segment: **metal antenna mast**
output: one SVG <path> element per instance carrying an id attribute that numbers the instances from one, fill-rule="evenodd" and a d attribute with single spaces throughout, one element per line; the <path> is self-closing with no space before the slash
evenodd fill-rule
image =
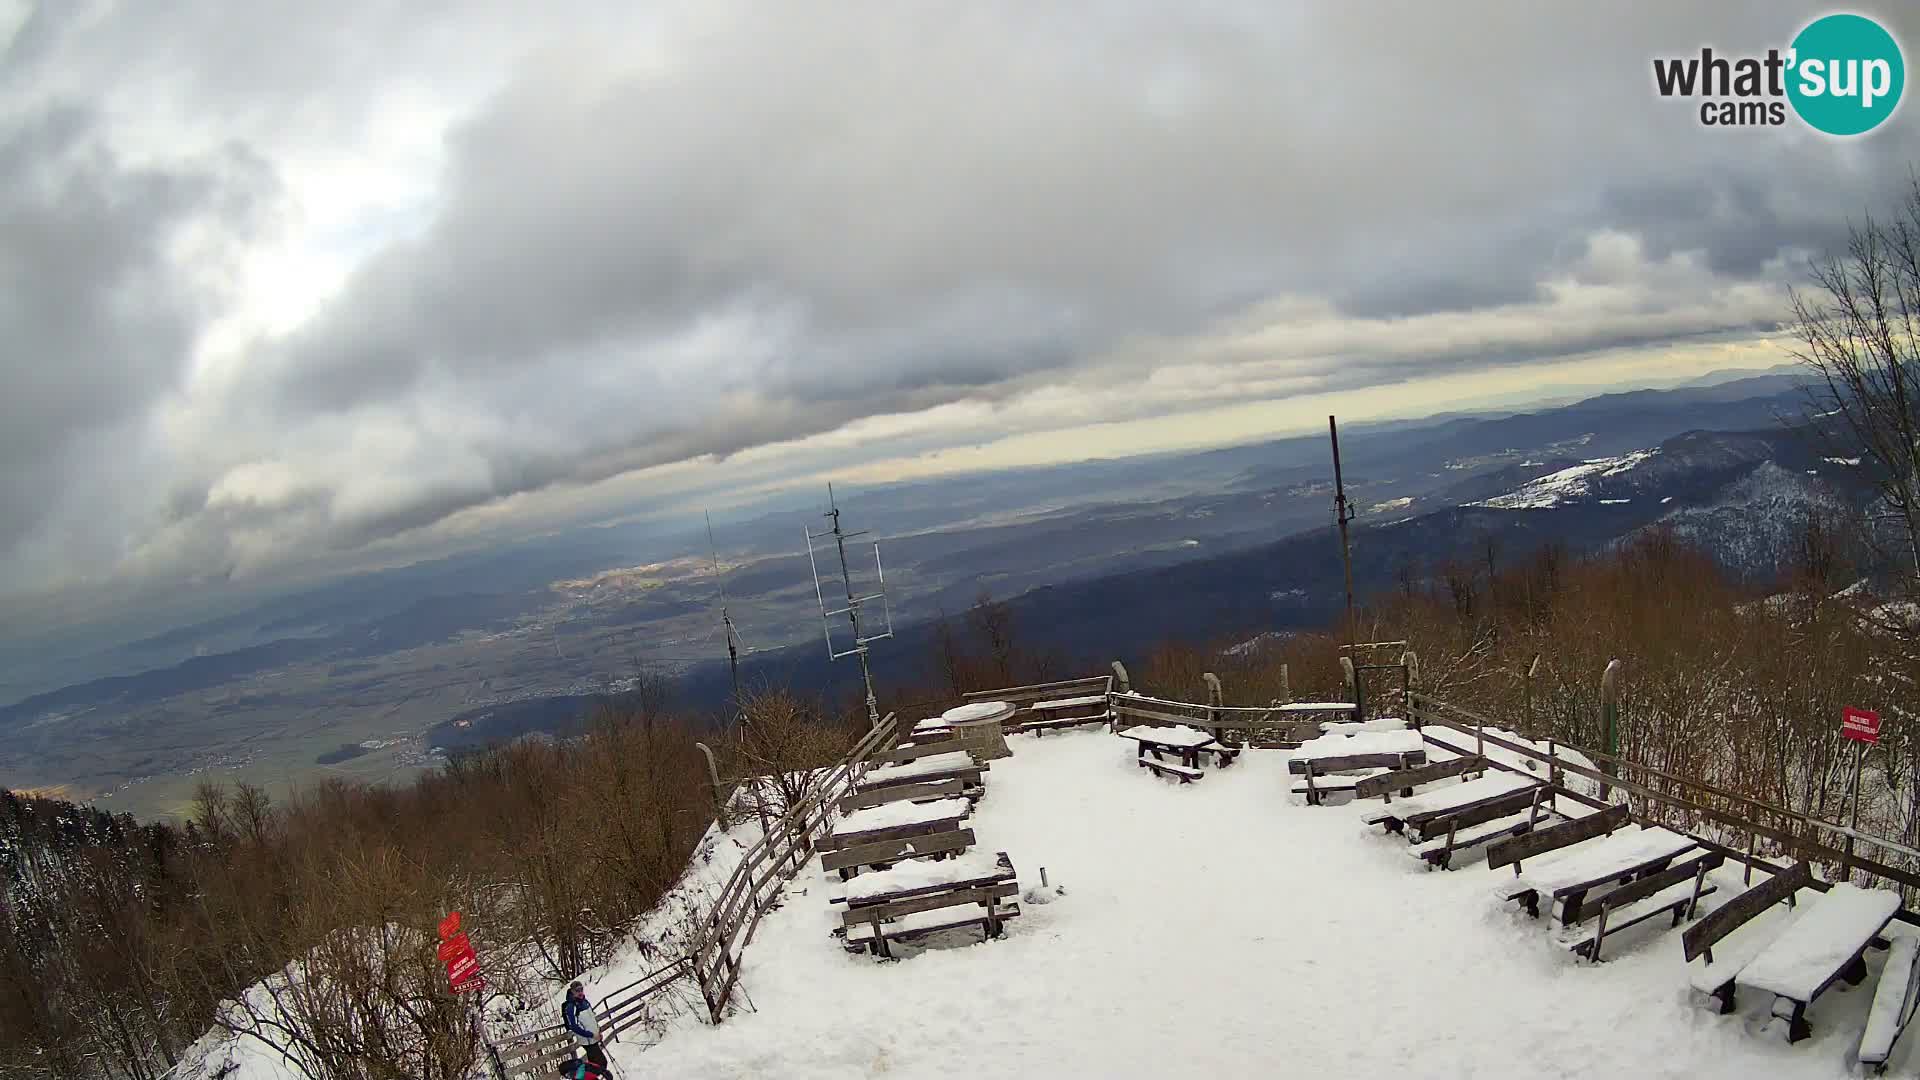
<path id="1" fill-rule="evenodd" d="M 873 543 L 878 591 L 863 595 L 856 595 L 847 561 L 846 540 L 866 535 L 868 531 L 846 532 L 841 527 L 840 516 L 830 482 L 828 486 L 830 508 L 824 516 L 832 523 L 830 529 L 816 533 L 810 530 L 805 531 L 809 557 L 822 617 L 824 635 L 831 660 L 855 654 L 860 661 L 870 722 L 877 726 L 880 716 L 867 656 L 869 642 L 893 637 L 890 608 L 885 592 L 884 571 L 877 542 Z M 829 537 L 833 539 L 840 565 L 842 587 L 846 600 L 845 607 L 829 610 L 825 607 L 824 590 L 817 565 L 816 543 Z M 874 600 L 880 600 L 885 632 L 865 634 L 862 629 L 862 606 Z M 852 646 L 845 649 L 836 648 L 832 633 L 832 617 L 843 614 L 847 616 L 851 628 Z"/>
<path id="2" fill-rule="evenodd" d="M 735 706 L 739 707 L 739 680 L 737 635 L 728 610 L 724 585 L 709 512 L 703 511 L 709 536 L 710 547 L 721 603 L 720 611 L 726 637 L 726 642 L 729 658 L 732 693 Z"/>
<path id="3" fill-rule="evenodd" d="M 1336 488 L 1336 499 L 1335 508 L 1342 553 L 1345 582 L 1346 618 L 1349 642 L 1353 641 L 1356 633 L 1353 578 L 1348 525 L 1355 515 L 1353 510 L 1345 495 L 1335 416 L 1329 415 L 1329 424 Z"/>

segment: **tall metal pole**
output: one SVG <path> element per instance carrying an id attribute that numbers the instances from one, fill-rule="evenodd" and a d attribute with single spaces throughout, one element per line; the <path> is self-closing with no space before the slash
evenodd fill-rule
<path id="1" fill-rule="evenodd" d="M 1329 415 L 1329 426 L 1336 485 L 1336 515 L 1341 546 L 1345 583 L 1346 621 L 1348 644 L 1356 642 L 1356 622 L 1354 610 L 1354 589 L 1348 524 L 1353 515 L 1344 491 L 1344 486 L 1335 416 Z"/>
<path id="2" fill-rule="evenodd" d="M 854 592 L 844 544 L 846 537 L 840 522 L 840 514 L 829 482 L 830 509 L 825 515 L 831 522 L 830 532 L 818 536 L 832 535 L 840 563 L 847 604 L 842 611 L 849 617 L 854 643 L 851 652 L 857 655 L 860 661 L 870 723 L 877 727 L 880 717 L 868 657 L 867 640 L 860 630 L 860 605 L 870 597 L 857 597 Z M 817 597 L 821 599 L 823 626 L 830 613 L 825 608 L 816 564 L 814 571 Z M 829 630 L 827 642 L 830 659 L 846 655 L 845 651 L 835 651 Z M 810 563 L 813 559 L 813 543 L 817 536 L 809 531 L 807 538 Z M 879 570 L 878 549 L 876 544 L 876 569 L 883 576 L 883 570 Z M 887 633 L 876 637 L 891 636 L 890 616 Z"/>
<path id="3" fill-rule="evenodd" d="M 729 658 L 733 703 L 738 707 L 740 698 L 738 655 L 734 627 L 729 615 L 713 531 L 709 514 L 703 511 L 706 521 L 716 578 L 720 592 L 721 602 L 721 613 Z"/>

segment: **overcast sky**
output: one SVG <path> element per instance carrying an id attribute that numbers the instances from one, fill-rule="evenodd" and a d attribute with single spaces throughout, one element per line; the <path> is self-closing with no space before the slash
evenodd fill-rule
<path id="1" fill-rule="evenodd" d="M 1551 384 L 1627 382 L 1778 362 L 1785 286 L 1860 213 L 1891 201 L 1917 155 L 1913 106 L 1867 137 L 1835 141 L 1799 127 L 1715 131 L 1652 91 L 1653 56 L 1782 46 L 1820 8 L 1701 5 L 1201 4 L 871 3 L 355 0 L 300 4 L 235 0 L 0 0 L 0 593 L 269 572 L 666 500 L 724 499 L 828 471 L 859 481 L 1258 438 L 1344 415 L 1407 414 Z M 1910 44 L 1920 28 L 1868 6 Z"/>

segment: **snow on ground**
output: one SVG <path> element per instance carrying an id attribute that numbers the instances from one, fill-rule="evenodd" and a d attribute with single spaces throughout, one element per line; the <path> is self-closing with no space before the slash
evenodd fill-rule
<path id="1" fill-rule="evenodd" d="M 1616 475 L 1629 471 L 1659 453 L 1658 448 L 1633 452 L 1619 457 L 1594 459 L 1532 480 L 1511 492 L 1469 504 L 1496 509 L 1537 509 L 1548 508 L 1589 495 L 1591 479 Z"/>
<path id="2" fill-rule="evenodd" d="M 1405 841 L 1359 823 L 1368 804 L 1310 808 L 1289 796 L 1284 752 L 1254 751 L 1193 785 L 1176 786 L 1137 769 L 1132 744 L 1099 730 L 1009 738 L 1015 756 L 996 763 L 972 823 L 984 851 L 1008 851 L 1026 889 L 1037 886 L 1040 866 L 1067 891 L 1045 906 L 1026 904 L 1003 940 L 934 947 L 892 964 L 844 952 L 828 932 L 838 919 L 817 866 L 802 874 L 746 952 L 743 987 L 752 1004 L 718 1028 L 681 1028 L 638 1058 L 639 1073 L 688 1079 L 729 1077 L 1266 1077 L 1290 1075 L 1429 1077 L 1841 1077 L 1864 1025 L 1873 985 L 1829 992 L 1809 1010 L 1815 1037 L 1790 1047 L 1778 1027 L 1762 1031 L 1771 1002 L 1762 993 L 1741 994 L 1739 1013 L 1725 1018 L 1692 1001 L 1678 937 L 1659 919 L 1610 937 L 1606 964 L 1581 964 L 1554 943 L 1551 930 L 1491 896 L 1489 871 L 1469 858 L 1457 872 L 1426 872 L 1404 855 Z M 1718 903 L 1742 891 L 1738 871 L 1720 874 Z M 1893 1066 L 1903 1071 L 1913 1044 L 1904 1040 Z"/>

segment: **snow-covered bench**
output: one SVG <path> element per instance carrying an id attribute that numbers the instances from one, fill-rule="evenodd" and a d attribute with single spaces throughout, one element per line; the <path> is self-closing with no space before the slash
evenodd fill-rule
<path id="1" fill-rule="evenodd" d="M 1062 698 L 1035 700 L 1022 711 L 1027 715 L 1014 724 L 1015 730 L 1040 734 L 1052 730 L 1107 722 L 1111 719 L 1106 694 L 1092 694 Z M 1097 711 L 1083 712 L 1077 710 L 1094 709 L 1097 705 Z"/>
<path id="2" fill-rule="evenodd" d="M 1305 780 L 1292 786 L 1292 794 L 1304 794 L 1309 805 L 1320 805 L 1326 795 L 1341 792 L 1357 793 L 1361 784 L 1395 772 L 1403 772 L 1418 764 L 1415 753 L 1402 752 L 1318 757 L 1290 761 L 1290 771 L 1297 771 Z"/>
<path id="3" fill-rule="evenodd" d="M 1736 984 L 1776 995 L 1772 1014 L 1788 1021 L 1788 1041 L 1796 1042 L 1812 1034 L 1804 1013 L 1809 1005 L 1838 980 L 1857 986 L 1868 974 L 1863 954 L 1870 945 L 1886 944 L 1879 936 L 1900 909 L 1899 894 L 1886 890 L 1861 888 L 1838 882 L 1807 903 L 1796 918 L 1741 965 L 1712 965 L 1717 971 L 1708 979 L 1694 981 L 1719 1001 L 1723 1014 L 1734 1009 Z M 1735 900 L 1736 904 L 1765 889 L 1746 912 L 1746 918 L 1778 902 L 1782 893 L 1790 895 L 1800 882 L 1811 884 L 1811 869 L 1799 874 L 1804 862 L 1787 875 L 1781 875 Z"/>
<path id="4" fill-rule="evenodd" d="M 821 858 L 823 871 L 837 872 L 844 881 L 862 867 L 886 867 L 902 861 L 925 858 L 941 859 L 967 851 L 975 841 L 975 835 L 971 829 L 960 828 L 945 832 L 925 834 L 823 850 Z"/>
<path id="5" fill-rule="evenodd" d="M 1410 798 L 1414 787 L 1456 776 L 1485 773 L 1487 761 L 1482 757 L 1464 756 L 1404 769 L 1367 778 L 1355 786 L 1355 797 L 1361 799 L 1381 797 L 1390 805 L 1395 790 L 1403 791 Z"/>
<path id="6" fill-rule="evenodd" d="M 1602 835 L 1608 835 L 1630 824 L 1630 811 L 1626 804 L 1617 804 L 1559 827 L 1497 843 L 1488 848 L 1486 858 L 1489 870 L 1511 865 L 1516 878 L 1522 873 L 1524 860 L 1575 845 Z"/>
<path id="7" fill-rule="evenodd" d="M 1896 1041 L 1912 1018 L 1920 998 L 1920 940 L 1904 936 L 1892 940 L 1871 1007 L 1867 1025 L 1860 1042 L 1858 1058 L 1862 1065 L 1872 1068 L 1876 1073 L 1883 1072 Z"/>
<path id="8" fill-rule="evenodd" d="M 1564 939 L 1576 954 L 1598 964 L 1607 935 L 1665 914 L 1671 915 L 1671 926 L 1676 926 L 1696 913 L 1700 898 L 1716 891 L 1716 887 L 1705 884 L 1706 874 L 1724 864 L 1724 855 L 1713 851 L 1700 851 L 1694 857 L 1620 887 L 1595 900 L 1586 902 L 1567 925 L 1595 920 L 1591 932 L 1570 934 Z"/>
<path id="9" fill-rule="evenodd" d="M 1554 827 L 1563 819 L 1554 811 L 1551 799 L 1536 797 L 1525 812 L 1507 814 L 1482 821 L 1464 823 L 1458 816 L 1446 819 L 1447 831 L 1442 835 L 1410 845 L 1408 850 L 1411 855 L 1426 862 L 1430 868 L 1452 869 L 1451 860 L 1456 854 L 1493 841 Z M 1544 787 L 1536 795 L 1544 794 Z"/>
<path id="10" fill-rule="evenodd" d="M 909 860 L 887 869 L 861 875 L 835 887 L 829 895 L 829 904 L 846 904 L 852 909 L 958 889 L 975 888 L 1015 880 L 1016 875 L 1007 852 L 968 851 L 942 861 Z"/>
<path id="11" fill-rule="evenodd" d="M 964 797 L 967 793 L 961 778 L 955 777 L 928 782 L 908 783 L 858 790 L 842 798 L 837 806 L 843 815 L 865 808 L 895 802 L 924 802 L 953 797 Z"/>
<path id="12" fill-rule="evenodd" d="M 1538 780 L 1508 772 L 1491 772 L 1477 779 L 1414 795 L 1366 814 L 1362 820 L 1369 824 L 1381 824 L 1390 832 L 1406 832 L 1411 841 L 1425 840 L 1459 825 L 1480 813 L 1488 815 L 1478 820 L 1485 821 L 1527 809 L 1535 798 L 1535 789 L 1542 786 Z M 1435 821 L 1454 816 L 1436 828 Z"/>
<path id="13" fill-rule="evenodd" d="M 1782 902 L 1794 907 L 1798 890 L 1812 885 L 1811 867 L 1800 861 L 1789 869 L 1775 874 L 1712 912 L 1686 931 L 1682 937 L 1684 959 L 1689 965 L 1689 980 L 1694 989 L 1718 999 L 1720 1013 L 1730 1013 L 1733 1009 L 1734 980 L 1740 970 L 1777 937 L 1777 933 L 1756 937 L 1748 936 L 1737 950 L 1716 960 L 1714 950 L 1720 942 L 1765 911 Z"/>
<path id="14" fill-rule="evenodd" d="M 1018 903 L 1001 903 L 1005 898 L 1018 894 L 1018 883 L 1011 880 L 979 887 L 938 892 L 909 899 L 850 908 L 843 916 L 845 946 L 851 951 L 869 951 L 882 957 L 891 957 L 890 942 L 916 938 L 930 933 L 976 925 L 981 926 L 985 940 L 999 937 L 1005 920 L 1019 916 Z"/>
<path id="15" fill-rule="evenodd" d="M 852 846 L 921 835 L 953 831 L 969 813 L 970 804 L 965 798 L 949 798 L 926 803 L 891 803 L 858 810 L 841 818 L 832 832 L 819 842 L 819 851 L 831 851 Z"/>
<path id="16" fill-rule="evenodd" d="M 928 752 L 901 762 L 870 769 L 855 782 L 855 789 L 862 792 L 892 786 L 957 779 L 969 790 L 983 787 L 986 765 L 976 762 L 969 753 L 957 748 L 957 744 L 941 744 L 942 748 L 936 752 Z M 910 752 L 910 747 L 899 752 Z"/>
<path id="17" fill-rule="evenodd" d="M 1531 916 L 1539 917 L 1542 899 L 1561 906 L 1563 924 L 1572 925 L 1582 919 L 1587 892 L 1614 883 L 1626 884 L 1640 877 L 1666 869 L 1674 859 L 1697 848 L 1694 838 L 1658 826 L 1646 828 L 1626 828 L 1600 838 L 1593 838 L 1548 857 L 1535 859 L 1511 884 L 1498 890 L 1507 900 L 1518 900 Z"/>

